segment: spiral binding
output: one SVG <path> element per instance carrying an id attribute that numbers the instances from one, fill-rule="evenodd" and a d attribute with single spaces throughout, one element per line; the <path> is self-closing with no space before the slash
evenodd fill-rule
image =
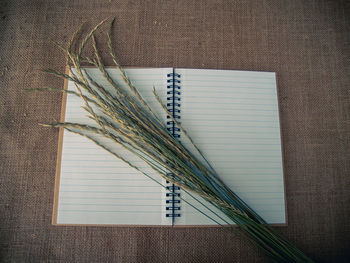
<path id="1" fill-rule="evenodd" d="M 180 87 L 181 82 L 180 78 L 181 78 L 180 74 L 177 74 L 173 69 L 173 73 L 167 74 L 167 109 L 178 123 L 181 118 L 180 114 L 181 112 L 180 108 L 181 104 L 181 85 Z M 166 211 L 167 209 L 166 217 L 171 217 L 174 224 L 174 218 L 182 216 L 179 212 L 181 208 L 179 207 L 180 201 L 177 197 L 181 197 L 179 192 L 180 188 L 168 181 L 166 181 L 167 186 L 166 188 L 170 191 L 166 193 Z M 181 135 L 180 134 L 180 129 L 176 125 L 174 121 L 172 120 L 170 116 L 167 116 L 167 129 L 175 138 L 180 139 Z"/>

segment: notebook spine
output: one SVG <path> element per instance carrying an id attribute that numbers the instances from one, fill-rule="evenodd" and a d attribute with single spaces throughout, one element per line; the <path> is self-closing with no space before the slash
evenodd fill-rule
<path id="1" fill-rule="evenodd" d="M 181 76 L 174 71 L 167 75 L 167 108 L 177 122 L 180 123 L 181 115 Z M 166 194 L 166 217 L 172 217 L 172 222 L 174 225 L 174 219 L 181 216 L 180 209 L 181 211 L 180 202 L 180 188 L 173 184 L 166 180 L 167 188 L 168 192 Z M 170 116 L 168 114 L 167 119 L 167 129 L 177 140 L 181 139 L 180 130 Z"/>

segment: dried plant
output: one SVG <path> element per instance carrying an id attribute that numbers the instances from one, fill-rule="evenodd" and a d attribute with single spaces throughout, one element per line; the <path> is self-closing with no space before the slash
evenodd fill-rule
<path id="1" fill-rule="evenodd" d="M 58 122 L 44 125 L 51 127 L 59 127 L 84 136 L 143 174 L 153 180 L 150 176 L 115 152 L 98 138 L 103 137 L 114 143 L 118 144 L 139 157 L 159 174 L 163 178 L 179 187 L 198 201 L 197 196 L 201 197 L 224 213 L 232 221 L 228 222 L 202 203 L 208 209 L 219 218 L 232 227 L 234 222 L 250 239 L 257 246 L 274 262 L 313 262 L 292 244 L 273 229 L 241 199 L 225 185 L 213 168 L 206 160 L 200 150 L 194 144 L 195 148 L 205 161 L 201 161 L 174 137 L 141 96 L 119 64 L 112 47 L 111 37 L 113 18 L 107 35 L 109 52 L 116 66 L 129 90 L 122 89 L 106 70 L 97 47 L 95 37 L 95 32 L 106 20 L 98 24 L 84 37 L 79 46 L 78 50 L 72 50 L 81 28 L 74 34 L 67 48 L 58 45 L 65 53 L 71 74 L 60 73 L 54 70 L 46 70 L 46 72 L 72 81 L 75 85 L 76 91 L 47 88 L 42 90 L 49 90 L 66 92 L 80 97 L 84 103 L 84 109 L 96 125 L 89 125 L 80 123 Z M 98 68 L 107 82 L 114 88 L 113 93 L 91 77 L 81 65 L 84 61 Z M 182 132 L 193 143 L 184 129 L 166 108 L 157 93 L 153 89 L 154 96 L 172 120 Z M 83 57 L 83 50 L 91 39 L 95 57 Z M 217 219 L 210 217 L 214 221 L 219 224 Z M 203 211 L 198 211 L 207 216 Z"/>

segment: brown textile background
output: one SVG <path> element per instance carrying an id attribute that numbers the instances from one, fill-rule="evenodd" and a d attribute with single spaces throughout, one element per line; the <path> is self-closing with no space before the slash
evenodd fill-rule
<path id="1" fill-rule="evenodd" d="M 89 21 L 85 30 L 108 16 L 117 16 L 114 38 L 117 54 L 122 65 L 142 67 L 176 67 L 277 71 L 284 153 L 289 226 L 278 229 L 318 262 L 344 262 L 350 259 L 350 212 L 349 146 L 350 124 L 349 70 L 350 60 L 349 1 L 296 0 L 292 1 L 255 0 L 239 1 L 214 0 L 202 1 L 179 1 L 69 0 L 21 0 L 1 0 L 0 5 L 0 103 L 1 114 L 0 145 L 0 262 L 267 262 L 262 254 L 248 244 L 245 239 L 219 228 L 177 228 L 62 227 L 52 226 L 51 221 L 58 131 L 38 126 L 37 122 L 50 122 L 60 117 L 61 95 L 54 93 L 24 93 L 23 88 L 63 87 L 62 80 L 43 74 L 38 70 L 48 67 L 63 71 L 65 66 L 64 56 L 48 39 L 66 43 L 83 20 Z"/>

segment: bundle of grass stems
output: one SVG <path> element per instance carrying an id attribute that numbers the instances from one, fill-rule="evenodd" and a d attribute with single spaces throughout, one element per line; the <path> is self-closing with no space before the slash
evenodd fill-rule
<path id="1" fill-rule="evenodd" d="M 96 42 L 95 35 L 96 31 L 107 19 L 97 25 L 77 44 L 77 36 L 81 31 L 81 27 L 77 30 L 66 48 L 57 44 L 65 53 L 70 70 L 70 74 L 61 73 L 54 70 L 44 70 L 47 72 L 74 82 L 77 91 L 48 88 L 39 90 L 53 90 L 67 92 L 80 97 L 83 101 L 85 110 L 96 125 L 65 122 L 57 122 L 45 125 L 52 127 L 61 127 L 67 130 L 84 136 L 143 174 L 153 180 L 148 174 L 100 141 L 94 134 L 104 138 L 123 147 L 140 158 L 163 178 L 177 186 L 200 202 L 195 196 L 199 196 L 224 213 L 231 221 L 225 220 L 202 202 L 201 204 L 226 223 L 225 227 L 230 230 L 236 225 L 248 238 L 251 242 L 261 249 L 273 262 L 313 262 L 310 259 L 285 238 L 270 226 L 242 200 L 232 191 L 228 188 L 203 155 L 177 120 L 162 102 L 154 87 L 153 92 L 156 99 L 175 124 L 190 141 L 203 159 L 197 157 L 175 138 L 142 97 L 118 62 L 112 47 L 111 36 L 114 18 L 110 23 L 109 30 L 107 34 L 108 50 L 128 89 L 121 88 L 119 84 L 110 76 L 103 63 Z M 95 67 L 97 67 L 107 82 L 115 89 L 111 92 L 91 77 L 81 64 L 88 63 Z M 93 58 L 83 57 L 83 51 L 88 41 L 92 42 L 94 53 Z M 219 224 L 218 219 L 211 217 L 209 218 Z M 166 186 L 156 180 L 162 187 Z M 77 46 L 75 52 L 73 46 Z M 203 211 L 199 211 L 208 217 Z"/>

